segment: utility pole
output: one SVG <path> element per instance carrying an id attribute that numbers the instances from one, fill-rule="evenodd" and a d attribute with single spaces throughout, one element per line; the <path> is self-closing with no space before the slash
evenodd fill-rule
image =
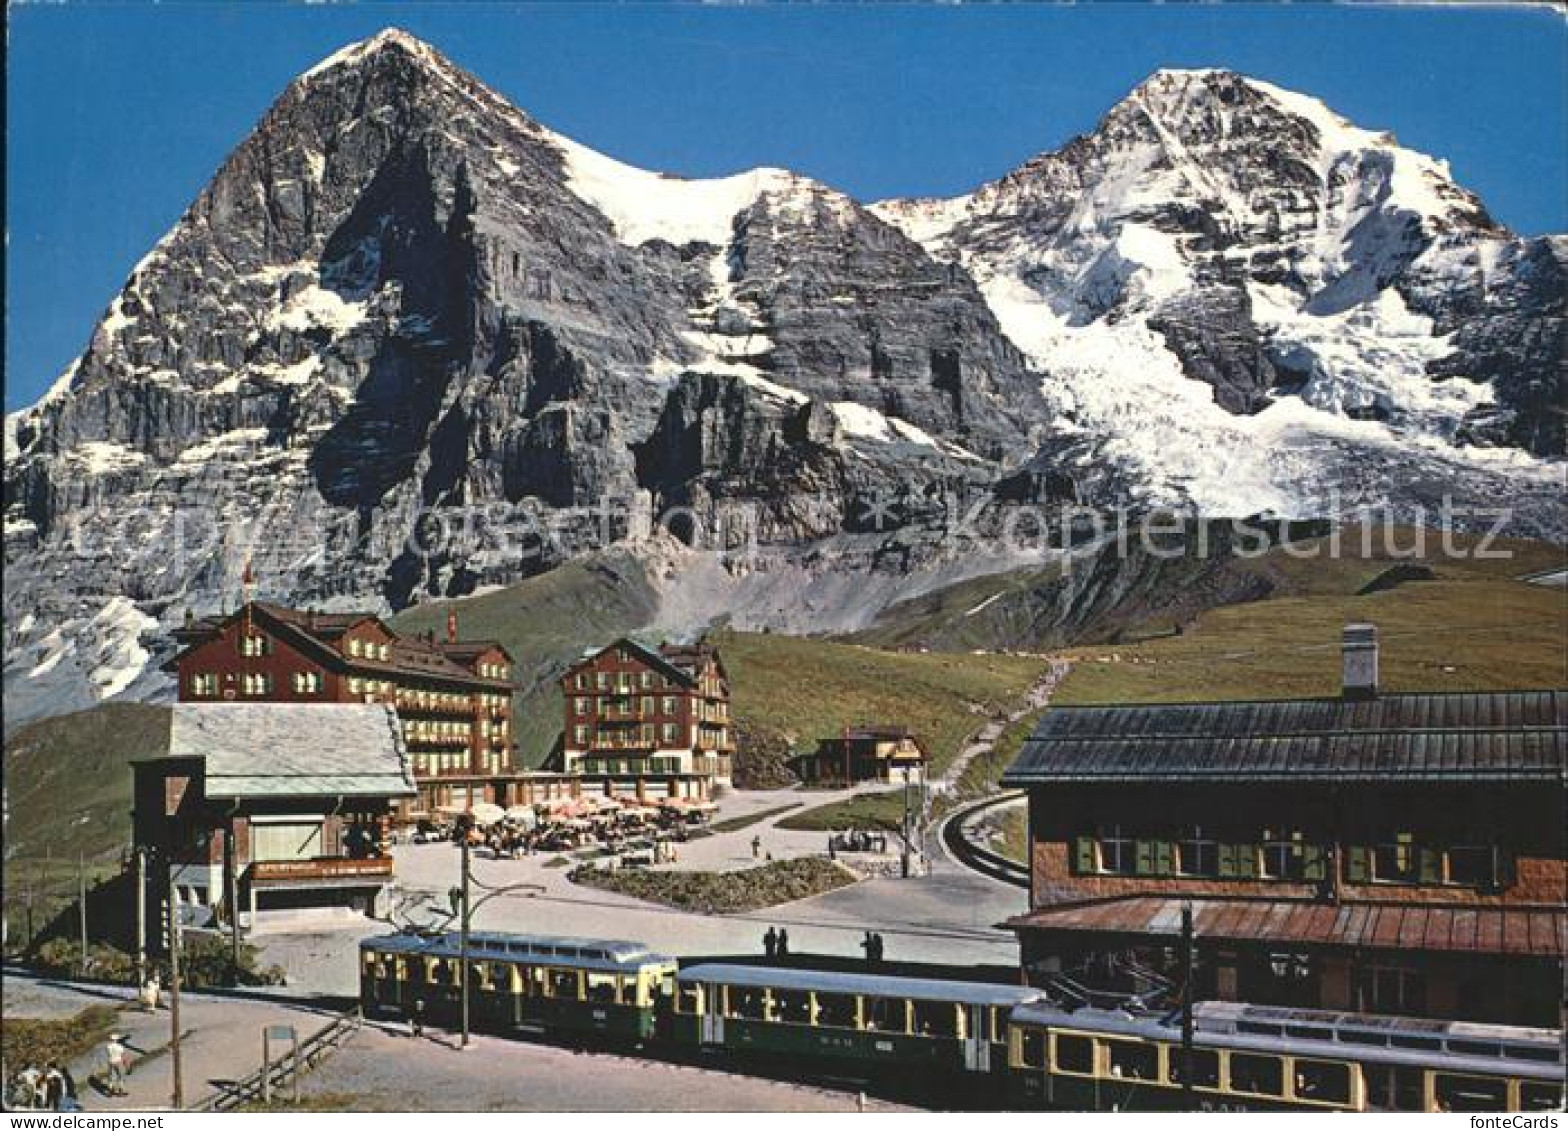
<path id="1" fill-rule="evenodd" d="M 1190 902 L 1183 902 L 1181 918 L 1181 959 L 1183 966 L 1181 993 L 1181 1072 L 1183 1103 L 1184 1110 L 1194 1110 L 1194 1042 L 1193 1009 L 1195 958 L 1195 947 L 1192 906 Z"/>
<path id="2" fill-rule="evenodd" d="M 146 849 L 138 845 L 136 849 L 136 963 L 138 987 L 145 987 L 148 981 L 147 972 L 146 924 L 147 914 L 146 900 L 147 896 L 146 883 Z"/>
<path id="3" fill-rule="evenodd" d="M 176 892 L 171 882 L 168 904 L 171 942 L 170 969 L 171 975 L 170 986 L 171 1037 L 170 1046 L 172 1081 L 172 1105 L 176 1111 L 183 1109 L 183 1086 L 180 1032 L 180 984 L 181 924 Z"/>
<path id="4" fill-rule="evenodd" d="M 231 823 L 224 831 L 224 863 L 227 888 L 227 898 L 230 932 L 231 968 L 230 972 L 232 984 L 238 986 L 240 982 L 239 888 L 239 882 L 236 864 L 236 848 L 233 828 Z"/>
<path id="5" fill-rule="evenodd" d="M 84 854 L 79 851 L 78 862 L 78 889 L 80 948 L 79 976 L 85 976 L 88 964 L 88 935 L 87 890 L 85 874 Z"/>
<path id="6" fill-rule="evenodd" d="M 469 964 L 470 925 L 470 842 L 465 832 L 461 847 L 460 944 L 461 1039 L 460 1048 L 468 1049 L 470 1034 L 470 975 Z"/>

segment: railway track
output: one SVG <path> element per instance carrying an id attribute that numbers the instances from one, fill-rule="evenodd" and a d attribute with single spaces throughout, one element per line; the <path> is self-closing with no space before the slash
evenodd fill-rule
<path id="1" fill-rule="evenodd" d="M 962 866 L 994 880 L 1027 889 L 1030 882 L 1028 867 L 981 846 L 970 839 L 966 830 L 975 818 L 989 810 L 1016 803 L 1025 795 L 1020 791 L 1010 791 L 973 802 L 955 811 L 944 820 L 940 832 L 941 841 L 952 858 Z"/>

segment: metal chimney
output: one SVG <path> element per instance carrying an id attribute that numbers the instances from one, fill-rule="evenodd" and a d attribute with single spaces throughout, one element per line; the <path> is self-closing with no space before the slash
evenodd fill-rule
<path id="1" fill-rule="evenodd" d="M 1345 700 L 1368 700 L 1376 698 L 1378 690 L 1379 668 L 1379 654 L 1376 626 L 1371 624 L 1352 624 L 1344 626 L 1342 639 L 1343 671 L 1342 693 Z"/>

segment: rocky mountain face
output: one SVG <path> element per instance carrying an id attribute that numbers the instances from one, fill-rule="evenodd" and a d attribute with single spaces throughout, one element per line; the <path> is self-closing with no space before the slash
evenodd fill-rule
<path id="1" fill-rule="evenodd" d="M 1220 514 L 1329 514 L 1385 492 L 1406 506 L 1452 493 L 1515 500 L 1514 530 L 1558 532 L 1565 240 L 1512 237 L 1433 161 L 1343 123 L 1314 101 L 1224 72 L 1161 72 L 1112 110 L 1098 130 L 959 200 L 858 203 L 826 186 L 775 168 L 698 182 L 630 168 L 549 131 L 418 40 L 393 30 L 341 51 L 294 81 L 114 298 L 83 352 L 40 403 L 6 421 L 6 693 L 16 718 L 161 689 L 153 661 L 169 621 L 236 601 L 247 561 L 266 595 L 305 604 L 404 607 L 424 597 L 504 584 L 613 542 L 642 543 L 659 515 L 671 535 L 705 549 L 749 547 L 713 593 L 738 593 L 816 629 L 870 614 L 865 576 L 962 576 L 1019 560 L 949 534 L 946 518 L 973 504 L 1180 506 Z M 833 596 L 789 613 L 785 584 Z M 704 602 L 681 585 L 683 608 Z"/>
<path id="2" fill-rule="evenodd" d="M 1561 531 L 1562 514 L 1550 495 L 1564 451 L 1563 373 L 1568 238 L 1519 239 L 1495 223 L 1476 197 L 1453 183 L 1441 162 L 1398 146 L 1392 136 L 1357 129 L 1312 99 L 1225 71 L 1165 71 L 1151 77 L 1110 112 L 1095 131 L 962 198 L 884 202 L 874 210 L 977 280 L 1009 337 L 1040 372 L 1059 436 L 1042 447 L 1043 466 L 1079 465 L 1135 495 L 1162 502 L 1178 494 L 1208 513 L 1331 513 L 1386 499 L 1432 501 L 1446 489 L 1465 502 L 1525 492 L 1519 526 Z"/>

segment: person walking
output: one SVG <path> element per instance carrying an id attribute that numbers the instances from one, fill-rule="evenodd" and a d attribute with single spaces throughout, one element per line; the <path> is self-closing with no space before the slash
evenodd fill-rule
<path id="1" fill-rule="evenodd" d="M 44 1105 L 47 1110 L 58 1112 L 61 1108 L 64 1095 L 64 1079 L 57 1062 L 51 1061 L 47 1066 L 43 1080 L 44 1100 Z"/>
<path id="2" fill-rule="evenodd" d="M 420 998 L 415 1000 L 410 1017 L 410 1024 L 411 1036 L 415 1039 L 422 1038 L 424 1030 L 424 1018 L 426 1006 L 424 1000 Z"/>
<path id="3" fill-rule="evenodd" d="M 124 1082 L 129 1063 L 129 1054 L 123 1042 L 126 1039 L 124 1033 L 114 1032 L 110 1036 L 105 1047 L 105 1058 L 107 1074 L 107 1092 L 112 1096 L 125 1096 L 127 1093 Z"/>
<path id="4" fill-rule="evenodd" d="M 789 949 L 787 929 L 780 927 L 777 937 L 777 958 L 784 959 L 789 956 Z"/>
<path id="5" fill-rule="evenodd" d="M 769 926 L 763 937 L 763 943 L 766 957 L 771 960 L 776 956 L 777 950 L 777 934 L 774 927 Z"/>
<path id="6" fill-rule="evenodd" d="M 62 1081 L 62 1095 L 59 1109 L 63 1112 L 76 1112 L 81 1110 L 76 1083 L 67 1066 L 62 1065 L 58 1068 Z"/>
<path id="7" fill-rule="evenodd" d="M 758 859 L 760 856 L 762 843 L 760 835 L 754 835 L 751 842 L 751 847 L 753 859 Z"/>

